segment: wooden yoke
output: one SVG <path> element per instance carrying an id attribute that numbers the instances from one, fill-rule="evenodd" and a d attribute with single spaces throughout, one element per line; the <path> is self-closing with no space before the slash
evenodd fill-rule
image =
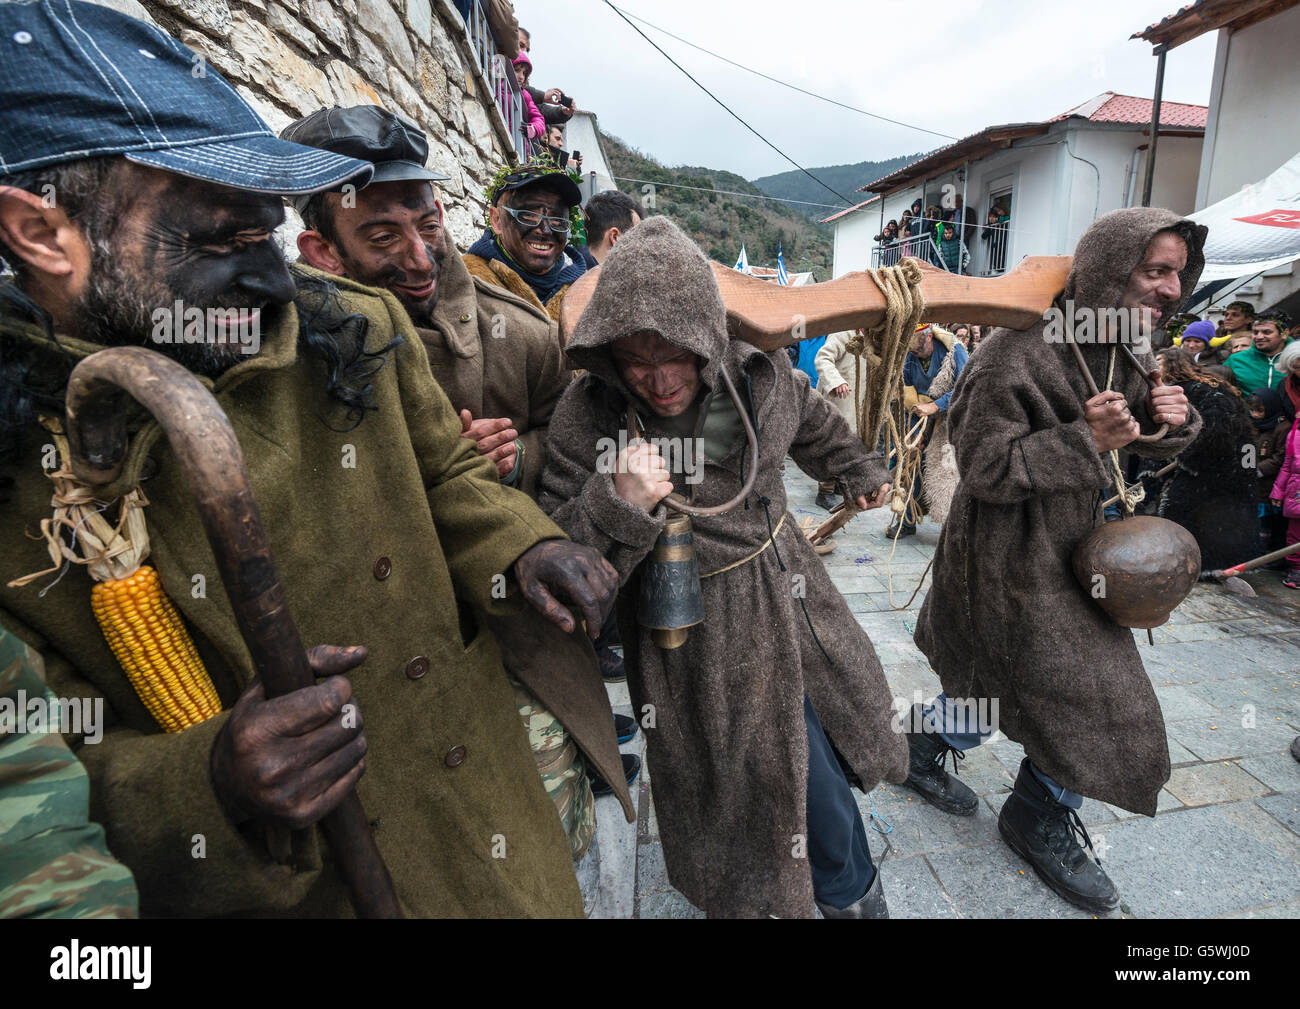
<path id="1" fill-rule="evenodd" d="M 870 326 L 882 320 L 886 308 L 884 296 L 866 271 L 852 272 L 828 283 L 791 287 L 763 281 L 711 261 L 726 309 L 730 334 L 767 352 L 797 342 L 795 331 L 801 322 L 801 339 Z M 927 321 L 979 323 L 1023 330 L 1040 321 L 1064 286 L 1072 263 L 1070 256 L 1026 257 L 1015 269 L 997 278 L 980 278 L 954 274 L 922 263 L 922 294 L 926 302 L 922 318 Z M 574 283 L 565 294 L 560 323 L 565 343 L 595 291 L 600 268 L 595 266 Z"/>

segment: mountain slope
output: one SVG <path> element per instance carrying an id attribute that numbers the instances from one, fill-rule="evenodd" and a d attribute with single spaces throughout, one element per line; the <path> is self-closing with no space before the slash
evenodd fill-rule
<path id="1" fill-rule="evenodd" d="M 740 193 L 755 197 L 768 195 L 752 183 L 731 172 L 695 166 L 669 168 L 602 131 L 602 145 L 614 177 L 643 180 L 649 183 L 618 181 L 619 187 L 647 206 L 647 212 L 667 215 L 692 236 L 710 258 L 729 264 L 734 263 L 743 243 L 752 266 L 774 266 L 779 245 L 789 273 L 811 270 L 818 282 L 830 279 L 833 255 L 832 230 L 782 203 L 729 194 Z"/>
<path id="2" fill-rule="evenodd" d="M 860 186 L 883 177 L 925 155 L 919 153 L 880 161 L 867 161 L 851 164 L 810 168 L 809 172 L 832 189 L 857 203 L 867 198 L 869 194 L 856 192 Z M 797 170 L 793 170 L 752 180 L 752 184 L 770 196 L 818 204 L 836 204 L 834 196 L 815 181 Z M 823 218 L 837 212 L 829 207 L 803 206 L 792 204 L 791 208 L 815 220 Z"/>

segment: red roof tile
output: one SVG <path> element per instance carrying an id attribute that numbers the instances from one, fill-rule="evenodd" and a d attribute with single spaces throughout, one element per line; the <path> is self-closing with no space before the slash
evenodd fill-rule
<path id="1" fill-rule="evenodd" d="M 860 209 L 875 201 L 880 199 L 880 195 L 876 195 L 852 207 L 840 211 L 835 214 L 820 220 L 820 223 L 828 223 L 836 220 Z"/>
<path id="2" fill-rule="evenodd" d="M 1079 115 L 1093 122 L 1141 125 L 1150 123 L 1153 103 L 1152 99 L 1106 92 L 1055 117 L 1052 122 Z M 1207 124 L 1208 106 L 1161 101 L 1160 126 L 1164 128 L 1205 128 Z"/>

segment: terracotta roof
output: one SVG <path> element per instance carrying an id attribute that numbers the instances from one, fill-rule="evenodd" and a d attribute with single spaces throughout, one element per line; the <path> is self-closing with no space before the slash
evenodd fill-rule
<path id="1" fill-rule="evenodd" d="M 933 151 L 888 175 L 868 183 L 857 190 L 862 192 L 880 190 L 886 194 L 908 185 L 924 170 L 931 170 L 934 165 L 978 159 L 993 151 L 1010 145 L 1013 140 L 1023 136 L 1046 133 L 1049 127 L 1044 123 L 1022 123 L 989 127 Z"/>
<path id="2" fill-rule="evenodd" d="M 1207 0 L 1194 0 L 1194 2 L 1186 5 L 1173 13 L 1150 25 L 1141 32 L 1132 34 L 1129 39 L 1141 38 L 1160 29 L 1171 25 L 1189 12 L 1204 4 Z"/>
<path id="3" fill-rule="evenodd" d="M 1292 7 L 1300 0 L 1196 0 L 1140 32 L 1134 33 L 1130 38 L 1143 39 L 1157 46 L 1163 45 L 1171 49 L 1210 31 L 1221 29 L 1239 31 Z"/>
<path id="4" fill-rule="evenodd" d="M 881 199 L 881 195 L 874 195 L 868 199 L 852 207 L 840 211 L 835 214 L 820 220 L 820 223 L 829 223 L 856 211 L 860 210 L 869 204 Z"/>
<path id="5" fill-rule="evenodd" d="M 1106 92 L 1056 117 L 1050 121 L 1058 121 L 1074 116 L 1080 116 L 1092 122 L 1141 125 L 1150 123 L 1153 99 Z M 1164 128 L 1205 128 L 1207 124 L 1208 106 L 1161 101 L 1160 126 Z"/>
<path id="6" fill-rule="evenodd" d="M 1052 123 L 1078 116 L 1093 122 L 1137 126 L 1150 124 L 1152 99 L 1106 92 L 1041 123 L 1021 123 L 992 126 L 940 148 L 882 178 L 873 180 L 858 190 L 892 192 L 907 186 L 926 173 L 938 174 L 967 160 L 974 161 L 1012 144 L 1016 139 L 1047 133 Z M 1160 126 L 1162 130 L 1204 130 L 1207 122 L 1209 107 L 1162 101 Z"/>

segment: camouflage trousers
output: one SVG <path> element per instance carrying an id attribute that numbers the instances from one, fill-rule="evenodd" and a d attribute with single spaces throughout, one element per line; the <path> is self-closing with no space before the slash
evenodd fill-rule
<path id="1" fill-rule="evenodd" d="M 581 753 L 561 722 L 521 684 L 511 678 L 519 712 L 545 788 L 555 804 L 562 824 L 570 843 L 572 856 L 576 861 L 586 853 L 595 834 L 596 827 L 594 798 Z"/>
<path id="2" fill-rule="evenodd" d="M 12 707 L 19 698 L 38 707 L 50 707 L 55 695 L 45 686 L 42 660 L 17 638 L 0 627 L 0 918 L 43 917 L 74 918 L 136 918 L 139 899 L 131 872 L 110 855 L 102 827 L 89 821 L 89 781 L 87 772 L 57 731 L 14 731 Z"/>

